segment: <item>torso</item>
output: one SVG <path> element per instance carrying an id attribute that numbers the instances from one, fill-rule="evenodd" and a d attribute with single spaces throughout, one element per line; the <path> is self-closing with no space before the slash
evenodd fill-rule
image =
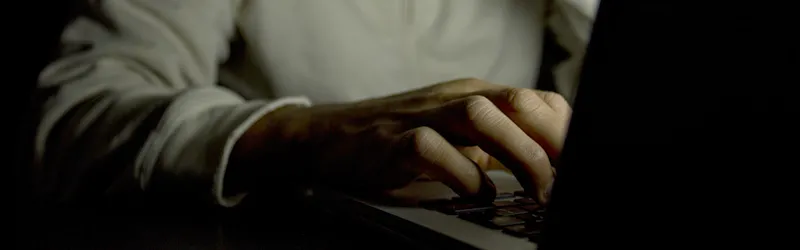
<path id="1" fill-rule="evenodd" d="M 516 87 L 532 87 L 538 74 L 542 38 L 544 26 L 542 8 L 533 5 L 542 1 L 496 0 L 403 0 L 389 1 L 359 0 L 336 0 L 314 1 L 297 0 L 293 1 L 251 1 L 242 11 L 238 23 L 245 50 L 244 56 L 229 64 L 228 71 L 223 73 L 230 80 L 223 82 L 249 98 L 267 98 L 289 96 L 307 96 L 315 103 L 344 102 L 392 94 L 454 79 L 471 77 Z"/>

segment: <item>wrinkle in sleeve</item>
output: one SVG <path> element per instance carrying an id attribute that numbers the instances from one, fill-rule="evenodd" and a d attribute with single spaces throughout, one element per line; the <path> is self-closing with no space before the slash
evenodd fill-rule
<path id="1" fill-rule="evenodd" d="M 117 0 L 113 1 L 92 1 L 103 4 L 93 6 L 92 11 L 104 19 L 82 17 L 68 25 L 60 41 L 64 48 L 80 48 L 64 52 L 61 57 L 47 66 L 40 75 L 37 93 L 42 102 L 35 145 L 34 187 L 42 199 L 63 201 L 95 200 L 128 193 L 155 193 L 173 195 L 178 199 L 206 199 L 225 206 L 234 206 L 241 195 L 222 197 L 222 179 L 231 145 L 252 120 L 273 109 L 285 104 L 310 105 L 306 98 L 292 97 L 274 100 L 246 100 L 239 95 L 216 84 L 219 64 L 228 58 L 228 39 L 232 34 L 239 1 L 225 0 L 183 0 L 167 1 L 145 0 Z"/>
<path id="2" fill-rule="evenodd" d="M 577 88 L 578 80 L 586 48 L 588 44 L 600 0 L 553 0 L 549 7 L 549 15 L 547 18 L 547 23 L 555 35 L 556 41 L 571 55 L 568 59 L 556 66 L 554 70 L 555 84 L 556 89 L 568 100 L 572 103 Z"/>

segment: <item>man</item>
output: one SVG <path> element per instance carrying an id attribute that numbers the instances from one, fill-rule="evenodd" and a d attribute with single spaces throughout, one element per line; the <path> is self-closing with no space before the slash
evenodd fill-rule
<path id="1" fill-rule="evenodd" d="M 554 93 L 530 90 L 538 72 L 544 26 L 550 25 L 561 45 L 571 53 L 571 58 L 556 71 L 556 88 L 570 99 L 597 4 L 596 0 L 523 1 L 507 0 L 381 0 L 284 0 L 120 0 L 92 2 L 89 14 L 70 24 L 63 35 L 64 55 L 41 72 L 38 90 L 46 99 L 35 144 L 37 187 L 44 197 L 61 200 L 91 199 L 139 191 L 178 194 L 188 197 L 209 198 L 223 206 L 233 206 L 263 183 L 290 178 L 357 191 L 388 191 L 404 186 L 422 176 L 439 180 L 461 195 L 481 195 L 495 192 L 482 170 L 510 169 L 533 196 L 545 203 L 554 172 L 548 159 L 559 156 L 571 108 L 563 97 Z"/>

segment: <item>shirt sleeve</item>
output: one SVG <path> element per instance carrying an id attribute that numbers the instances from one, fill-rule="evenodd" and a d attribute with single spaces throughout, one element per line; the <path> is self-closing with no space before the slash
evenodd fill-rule
<path id="1" fill-rule="evenodd" d="M 558 91 L 564 95 L 566 99 L 572 102 L 577 88 L 579 74 L 593 25 L 595 17 L 600 0 L 553 0 L 550 5 L 548 12 L 547 23 L 556 36 L 556 41 L 571 55 L 568 59 L 556 66 L 554 70 L 555 86 Z"/>
<path id="2" fill-rule="evenodd" d="M 41 112 L 35 144 L 34 175 L 37 193 L 47 199 L 70 201 L 85 199 L 99 199 L 123 193 L 157 193 L 211 201 L 223 206 L 235 206 L 244 194 L 223 195 L 225 167 L 232 148 L 240 135 L 262 115 L 284 105 L 311 105 L 305 97 L 290 97 L 273 100 L 244 100 L 240 95 L 217 85 L 218 65 L 228 58 L 229 38 L 234 34 L 237 9 L 242 8 L 238 0 L 117 0 L 113 1 L 94 1 L 82 16 L 67 26 L 61 38 L 62 56 L 43 69 L 36 91 L 41 101 Z"/>

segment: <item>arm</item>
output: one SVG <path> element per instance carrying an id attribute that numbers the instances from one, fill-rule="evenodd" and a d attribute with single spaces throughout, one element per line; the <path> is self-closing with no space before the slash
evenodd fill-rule
<path id="1" fill-rule="evenodd" d="M 556 89 L 566 97 L 570 101 L 574 100 L 574 94 L 577 86 L 580 69 L 589 39 L 595 16 L 600 0 L 554 0 L 549 7 L 549 15 L 547 18 L 547 23 L 555 34 L 557 42 L 569 52 L 571 56 L 559 65 L 555 67 L 554 73 Z"/>
<path id="2" fill-rule="evenodd" d="M 38 193 L 46 198 L 67 201 L 83 199 L 97 199 L 109 196 L 147 191 L 213 200 L 224 207 L 237 204 L 242 195 L 223 196 L 223 183 L 228 157 L 240 135 L 265 113 L 287 104 L 309 105 L 305 98 L 288 98 L 270 101 L 247 101 L 235 93 L 216 85 L 218 65 L 227 58 L 228 39 L 235 31 L 235 18 L 240 0 L 194 0 L 190 1 L 117 0 L 92 2 L 103 4 L 91 6 L 105 18 L 80 18 L 68 26 L 61 37 L 64 48 L 80 48 L 79 51 L 66 52 L 41 73 L 37 93 L 45 100 L 35 143 L 35 179 Z"/>

